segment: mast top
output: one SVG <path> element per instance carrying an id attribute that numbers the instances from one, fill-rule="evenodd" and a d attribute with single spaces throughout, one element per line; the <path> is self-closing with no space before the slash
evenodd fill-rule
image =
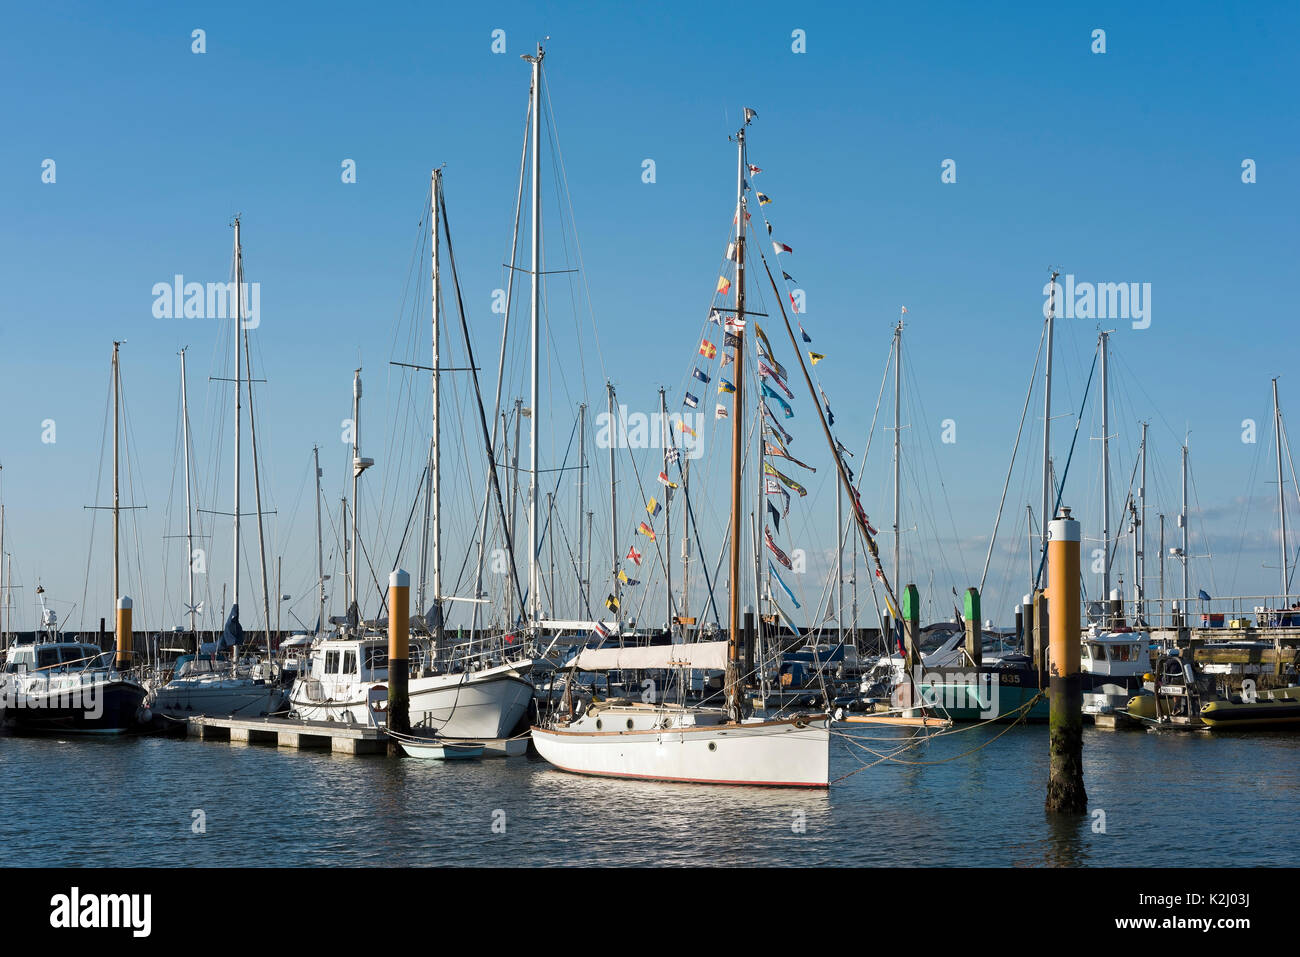
<path id="1" fill-rule="evenodd" d="M 543 59 L 545 55 L 544 42 L 549 41 L 550 37 L 547 36 L 537 42 L 537 51 L 535 55 L 527 54 L 522 54 L 520 58 L 533 63 L 540 63 Z"/>

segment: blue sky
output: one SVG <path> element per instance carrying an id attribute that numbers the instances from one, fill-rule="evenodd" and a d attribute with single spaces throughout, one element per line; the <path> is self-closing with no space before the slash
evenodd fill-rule
<path id="1" fill-rule="evenodd" d="M 1044 282 L 1052 265 L 1082 281 L 1151 283 L 1151 327 L 1112 322 L 1115 511 L 1124 498 L 1140 418 L 1151 420 L 1152 511 L 1177 512 L 1177 446 L 1189 428 L 1204 555 L 1191 587 L 1254 594 L 1278 590 L 1269 377 L 1280 374 L 1283 408 L 1300 408 L 1300 383 L 1291 381 L 1297 242 L 1296 8 L 1290 5 L 1004 6 L 945 4 L 845 11 L 753 2 L 742 6 L 502 4 L 489 13 L 439 5 L 9 5 L 0 34 L 3 306 L 0 447 L 8 538 L 26 621 L 38 580 L 76 623 L 108 614 L 107 524 L 101 515 L 91 549 L 89 504 L 108 500 L 98 473 L 112 339 L 122 337 L 138 524 L 149 624 L 169 628 L 180 599 L 169 535 L 182 529 L 175 501 L 176 350 L 188 344 L 196 447 L 204 469 L 228 470 L 214 442 L 224 427 L 219 385 L 222 332 L 212 320 L 155 319 L 151 286 L 178 273 L 202 282 L 227 278 L 233 214 L 242 213 L 248 279 L 262 282 L 258 423 L 274 542 L 298 615 L 311 620 L 314 535 L 303 494 L 312 443 L 321 444 L 329 500 L 341 494 L 347 453 L 338 439 L 358 358 L 366 368 L 368 445 L 392 489 L 413 487 L 419 472 L 389 444 L 395 407 L 405 284 L 431 166 L 445 164 L 457 259 L 481 365 L 494 366 L 499 317 L 489 311 L 509 249 L 528 73 L 518 56 L 549 34 L 546 74 L 576 227 L 583 254 L 577 330 L 548 357 L 548 390 L 600 405 L 606 375 L 633 409 L 653 409 L 660 384 L 681 395 L 733 207 L 735 157 L 727 138 L 745 105 L 759 110 L 749 142 L 779 237 L 797 251 L 783 262 L 809 296 L 805 324 L 828 359 L 817 370 L 835 406 L 838 436 L 856 450 L 864 445 L 899 305 L 909 308 L 905 356 L 914 380 L 903 443 L 915 449 L 911 578 L 943 595 L 977 581 L 1040 331 Z M 814 606 L 833 531 L 834 499 L 810 402 L 793 381 L 800 403 L 797 454 L 816 453 L 820 467 L 784 541 L 813 555 L 802 593 Z M 1099 323 L 1080 318 L 1060 323 L 1054 455 L 1063 463 Z M 1098 418 L 1089 404 L 1066 497 L 1097 535 Z M 877 432 L 863 485 L 865 507 L 882 530 L 890 512 L 888 434 Z M 1013 542 L 995 560 L 985 612 L 1000 619 L 1024 589 Z M 1035 397 L 1006 520 L 1030 502 L 1042 401 Z M 214 530 L 211 590 L 228 577 L 224 523 Z M 229 490 L 204 477 L 205 508 L 228 509 Z M 577 255 L 554 239 L 546 267 L 574 268 Z M 548 433 L 550 445 L 568 441 L 569 409 Z M 608 521 L 597 504 L 597 547 L 608 549 Z M 408 504 L 393 492 L 384 507 L 403 521 Z M 1241 442 L 1245 418 L 1259 423 L 1259 443 Z M 342 160 L 356 160 L 357 183 L 340 182 Z M 957 442 L 939 441 L 946 418 L 957 421 Z M 206 31 L 206 53 L 191 53 L 193 29 Z M 956 161 L 956 183 L 940 182 L 943 160 Z M 492 30 L 505 30 L 506 54 L 492 53 Z M 1257 183 L 1241 182 L 1245 158 L 1256 161 Z M 792 52 L 792 30 L 806 31 L 806 53 Z M 1094 29 L 1106 30 L 1106 53 L 1092 53 Z M 44 159 L 56 160 L 56 182 L 41 182 Z M 655 183 L 642 182 L 643 159 L 655 160 Z"/>

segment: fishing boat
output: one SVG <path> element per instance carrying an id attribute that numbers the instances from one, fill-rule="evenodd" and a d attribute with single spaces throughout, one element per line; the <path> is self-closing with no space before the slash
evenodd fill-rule
<path id="1" fill-rule="evenodd" d="M 568 665 L 569 673 L 652 670 L 722 672 L 725 704 L 714 708 L 687 705 L 685 701 L 645 703 L 622 698 L 596 701 L 583 710 L 570 699 L 548 722 L 531 727 L 533 743 L 541 757 L 563 771 L 596 776 L 672 782 L 824 788 L 829 784 L 829 715 L 824 713 L 767 718 L 749 712 L 744 701 L 741 644 L 742 469 L 744 464 L 745 322 L 750 315 L 746 310 L 745 251 L 749 220 L 746 175 L 746 131 L 756 114 L 746 108 L 743 125 L 736 134 L 738 169 L 734 252 L 736 299 L 728 340 L 734 371 L 732 434 L 728 628 L 726 641 L 678 641 L 665 645 L 583 649 Z M 527 57 L 532 66 L 532 113 L 540 116 L 543 51 L 540 43 L 535 56 Z M 534 139 L 532 215 L 539 215 L 539 161 Z M 617 591 L 606 604 L 618 613 Z M 731 280 L 723 277 L 718 287 L 731 289 Z M 534 290 L 539 260 L 534 248 Z"/>
<path id="2" fill-rule="evenodd" d="M 1086 716 L 1111 715 L 1125 710 L 1129 700 L 1143 689 L 1144 676 L 1151 672 L 1150 637 L 1146 631 L 1137 631 L 1122 625 L 1111 630 L 1093 624 L 1082 640 L 1080 677 L 1083 694 L 1083 711 Z"/>

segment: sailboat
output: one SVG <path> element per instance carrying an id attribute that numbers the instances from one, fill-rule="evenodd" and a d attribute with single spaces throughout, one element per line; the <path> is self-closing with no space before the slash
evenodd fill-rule
<path id="1" fill-rule="evenodd" d="M 118 656 L 89 643 L 65 637 L 59 630 L 57 614 L 47 607 L 43 588 L 36 588 L 42 611 L 41 627 L 30 644 L 20 643 L 10 648 L 5 662 L 3 688 L 3 722 L 18 731 L 99 734 L 116 734 L 143 729 L 149 722 L 148 710 L 144 705 L 147 691 L 131 661 L 129 649 Z M 119 592 L 120 515 L 119 480 L 120 385 L 119 342 L 114 342 L 112 362 L 114 423 L 113 428 L 113 593 L 120 607 L 130 608 L 130 600 Z"/>
<path id="2" fill-rule="evenodd" d="M 666 702 L 654 704 L 618 699 L 596 702 L 581 711 L 566 693 L 566 705 L 545 724 L 532 727 L 532 739 L 539 754 L 558 769 L 587 775 L 675 782 L 824 788 L 829 786 L 829 715 L 799 714 L 772 720 L 748 712 L 743 691 L 741 588 L 742 537 L 741 530 L 744 417 L 741 413 L 744 391 L 745 247 L 748 217 L 745 192 L 746 130 L 755 114 L 749 109 L 737 134 L 738 168 L 735 244 L 737 333 L 732 347 L 735 372 L 732 435 L 728 640 L 633 647 L 584 649 L 569 662 L 570 673 L 662 668 L 685 677 L 689 671 L 724 671 L 725 706 L 713 708 Z M 543 51 L 539 45 L 536 57 L 532 57 L 534 97 L 538 95 Z M 534 191 L 539 178 L 534 154 Z"/>
<path id="3" fill-rule="evenodd" d="M 433 634 L 411 638 L 408 691 L 411 728 L 434 731 L 443 739 L 498 739 L 508 737 L 525 717 L 535 692 L 529 676 L 534 662 L 528 657 L 512 659 L 482 651 L 453 659 L 441 656 L 443 627 L 442 560 L 440 509 L 439 333 L 441 324 L 438 280 L 440 231 L 446 215 L 441 170 L 434 170 L 431 181 L 433 376 L 433 437 L 427 468 L 427 512 L 433 534 L 426 537 L 433 570 L 433 609 L 424 624 Z M 360 423 L 361 377 L 358 369 L 353 383 L 353 476 L 348 615 L 338 633 L 322 637 L 313 643 L 308 672 L 294 681 L 290 695 L 292 714 L 307 720 L 343 721 L 371 726 L 386 726 L 388 634 L 361 622 L 358 607 L 358 484 L 362 473 L 375 464 L 360 454 Z"/>
<path id="4" fill-rule="evenodd" d="M 236 290 L 234 439 L 233 600 L 221 637 L 212 645 L 196 648 L 196 654 L 181 659 L 173 677 L 152 695 L 152 707 L 158 714 L 175 720 L 195 716 L 216 716 L 261 717 L 284 712 L 286 705 L 286 693 L 274 679 L 269 637 L 269 606 L 266 596 L 265 564 L 263 560 L 264 609 L 268 623 L 268 654 L 266 662 L 239 661 L 238 650 L 244 643 L 239 617 L 241 510 L 240 479 L 243 367 L 244 357 L 249 363 L 250 428 L 253 424 L 251 352 L 243 318 L 243 267 L 239 217 L 234 220 Z M 188 414 L 185 375 L 185 352 L 181 350 L 182 410 L 185 457 L 187 517 L 187 543 L 186 558 L 189 580 L 189 611 L 193 635 L 195 607 L 193 595 L 192 540 L 189 503 L 191 470 L 189 460 Z M 258 487 L 258 528 L 261 547 L 260 483 Z M 257 462 L 256 432 L 251 435 L 255 469 Z M 244 351 L 241 357 L 241 331 Z"/>

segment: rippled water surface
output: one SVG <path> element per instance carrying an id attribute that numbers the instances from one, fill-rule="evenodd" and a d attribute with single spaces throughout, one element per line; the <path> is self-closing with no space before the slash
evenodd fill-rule
<path id="1" fill-rule="evenodd" d="M 976 728 L 929 742 L 902 755 L 908 761 L 941 761 L 987 743 L 975 754 L 936 764 L 881 763 L 848 776 L 824 792 L 627 782 L 571 776 L 534 757 L 448 763 L 347 756 L 182 739 L 80 740 L 0 737 L 0 769 L 5 797 L 0 824 L 8 865 L 98 866 L 545 865 L 1208 865 L 1226 858 L 1259 866 L 1288 865 L 1300 787 L 1300 736 L 1284 734 L 1222 735 L 1085 730 L 1085 771 L 1092 815 L 1061 822 L 1042 812 L 1047 773 L 1047 728 L 1035 726 L 998 729 Z M 832 778 L 847 775 L 875 757 L 838 739 L 832 742 Z M 860 744 L 879 750 L 905 731 L 852 730 Z M 191 832 L 196 808 L 205 812 L 206 832 Z"/>

